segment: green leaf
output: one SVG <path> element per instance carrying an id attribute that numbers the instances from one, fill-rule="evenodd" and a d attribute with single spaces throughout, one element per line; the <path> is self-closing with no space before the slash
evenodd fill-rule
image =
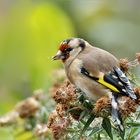
<path id="1" fill-rule="evenodd" d="M 126 139 L 131 140 L 133 139 L 140 133 L 140 129 L 138 128 L 131 128 L 129 134 Z"/>
<path id="2" fill-rule="evenodd" d="M 83 102 L 83 106 L 87 108 L 88 109 L 92 109 L 93 107 L 92 103 L 88 100 L 86 100 Z"/>
<path id="3" fill-rule="evenodd" d="M 128 126 L 135 127 L 140 127 L 140 123 L 138 122 L 130 122 L 132 123 L 127 123 Z"/>
<path id="4" fill-rule="evenodd" d="M 123 140 L 125 135 L 125 128 L 123 131 L 119 129 L 119 134 L 122 139 Z"/>
<path id="5" fill-rule="evenodd" d="M 82 94 L 78 97 L 78 99 L 81 103 L 85 102 L 83 101 L 86 100 L 85 96 Z M 78 91 L 77 90 L 77 92 L 78 92 Z"/>
<path id="6" fill-rule="evenodd" d="M 86 116 L 88 112 L 85 110 L 81 112 L 79 119 L 80 120 Z"/>
<path id="7" fill-rule="evenodd" d="M 85 125 L 86 123 L 86 121 L 82 120 L 80 120 L 81 123 Z"/>
<path id="8" fill-rule="evenodd" d="M 110 138 L 113 140 L 112 129 L 111 128 L 111 124 L 109 118 L 104 118 L 102 124 L 102 126 L 105 130 Z"/>
<path id="9" fill-rule="evenodd" d="M 92 122 L 95 118 L 95 115 L 93 114 L 91 114 L 84 127 L 81 133 L 81 136 L 84 132 L 85 134 L 85 132 L 88 128 Z"/>
<path id="10" fill-rule="evenodd" d="M 100 134 L 99 132 L 97 139 L 97 140 L 101 140 Z"/>
<path id="11" fill-rule="evenodd" d="M 90 136 L 96 133 L 101 131 L 102 129 L 99 127 L 95 127 L 91 130 L 93 131 L 87 136 Z"/>

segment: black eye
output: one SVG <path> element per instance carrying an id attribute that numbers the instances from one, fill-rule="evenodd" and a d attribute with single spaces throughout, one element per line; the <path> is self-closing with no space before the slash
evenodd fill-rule
<path id="1" fill-rule="evenodd" d="M 68 48 L 64 50 L 67 52 L 69 52 L 73 50 L 73 48 Z"/>

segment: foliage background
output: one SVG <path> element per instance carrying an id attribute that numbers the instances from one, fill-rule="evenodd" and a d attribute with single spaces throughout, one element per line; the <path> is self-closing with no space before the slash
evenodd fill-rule
<path id="1" fill-rule="evenodd" d="M 111 52 L 119 58 L 125 57 L 133 59 L 135 53 L 140 51 L 140 7 L 139 9 L 140 1 L 138 0 L 100 0 L 31 0 L 0 0 L 0 115 L 1 115 L 13 108 L 16 102 L 31 95 L 32 91 L 40 88 L 47 91 L 51 84 L 51 81 L 55 78 L 52 74 L 53 70 L 59 66 L 61 66 L 60 63 L 51 61 L 51 56 L 55 54 L 58 44 L 64 39 L 75 36 L 83 38 L 92 44 L 101 48 L 103 48 Z M 0 139 L 11 140 L 10 136 L 11 130 L 0 128 Z M 139 79 L 139 67 L 136 72 Z"/>

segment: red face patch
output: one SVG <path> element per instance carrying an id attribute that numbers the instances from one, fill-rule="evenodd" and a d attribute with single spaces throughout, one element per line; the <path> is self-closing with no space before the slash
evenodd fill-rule
<path id="1" fill-rule="evenodd" d="M 59 48 L 59 50 L 63 51 L 62 52 L 69 47 L 67 43 L 62 43 Z"/>

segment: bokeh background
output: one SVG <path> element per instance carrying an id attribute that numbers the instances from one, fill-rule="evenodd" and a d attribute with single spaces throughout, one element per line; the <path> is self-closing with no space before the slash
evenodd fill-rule
<path id="1" fill-rule="evenodd" d="M 13 108 L 16 102 L 29 96 L 31 96 L 32 92 L 37 89 L 43 89 L 47 91 L 55 75 L 52 74 L 54 69 L 63 66 L 58 62 L 53 62 L 50 56 L 54 55 L 60 42 L 65 39 L 71 37 L 78 37 L 83 38 L 94 45 L 109 51 L 119 58 L 128 58 L 133 60 L 135 56 L 135 53 L 140 51 L 140 1 L 138 0 L 74 0 L 5 0 L 0 0 L 0 116 Z M 4 135 L 9 134 L 5 130 L 0 129 L 0 139 L 12 140 Z M 136 71 L 139 75 L 139 70 Z"/>

